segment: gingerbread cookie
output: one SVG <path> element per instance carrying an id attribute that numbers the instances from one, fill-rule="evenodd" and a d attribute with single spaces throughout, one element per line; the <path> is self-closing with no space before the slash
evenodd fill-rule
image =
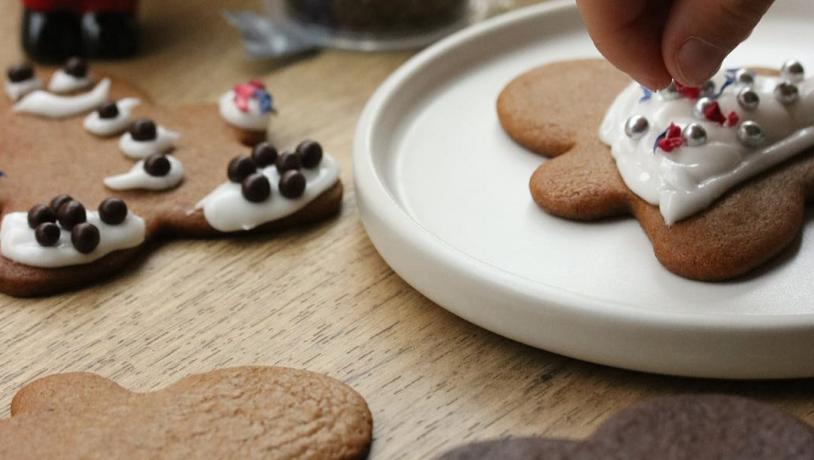
<path id="1" fill-rule="evenodd" d="M 229 121 L 222 117 L 217 103 L 178 107 L 162 107 L 150 102 L 148 97 L 130 84 L 108 76 L 95 76 L 86 70 L 93 80 L 85 92 L 63 95 L 36 88 L 17 100 L 0 101 L 0 131 L 7 133 L 0 165 L 0 207 L 4 218 L 0 227 L 0 291 L 17 296 L 45 295 L 81 286 L 117 272 L 153 245 L 149 243 L 164 237 L 214 237 L 247 232 L 272 232 L 322 220 L 339 212 L 343 193 L 337 162 L 315 142 L 306 140 L 290 151 L 280 152 L 266 142 L 250 148 L 241 145 Z M 110 197 L 120 198 L 118 206 L 121 221 L 105 219 L 104 207 Z M 38 78 L 23 66 L 7 73 L 19 82 Z"/>
<path id="2" fill-rule="evenodd" d="M 686 395 L 661 398 L 638 404 L 615 415 L 602 424 L 594 434 L 584 441 L 537 438 L 510 439 L 472 444 L 460 447 L 441 456 L 442 460 L 484 460 L 491 459 L 514 460 L 594 460 L 607 459 L 644 460 L 654 459 L 683 460 L 719 459 L 745 460 L 804 459 L 814 458 L 814 429 L 805 423 L 766 404 L 744 398 L 718 395 Z"/>
<path id="3" fill-rule="evenodd" d="M 115 459 L 166 458 L 357 459 L 366 458 L 372 439 L 372 418 L 364 399 L 350 387 L 329 377 L 301 370 L 270 367 L 243 367 L 219 370 L 187 377 L 164 389 L 150 393 L 134 393 L 103 377 L 86 373 L 58 374 L 39 379 L 23 387 L 13 398 L 10 419 L 0 421 L 0 457 L 5 459 L 82 458 Z"/>
<path id="4" fill-rule="evenodd" d="M 730 69 L 700 89 L 675 85 L 655 93 L 639 87 L 605 61 L 587 60 L 548 64 L 518 77 L 505 88 L 498 101 L 499 118 L 506 132 L 522 146 L 550 158 L 533 173 L 530 183 L 532 197 L 545 211 L 564 218 L 586 221 L 628 214 L 636 217 L 652 242 L 656 256 L 667 269 L 683 277 L 706 281 L 726 280 L 742 275 L 767 262 L 790 244 L 801 231 L 806 197 L 814 192 L 814 80 L 805 80 L 800 63 L 786 63 L 780 77 L 762 70 Z"/>

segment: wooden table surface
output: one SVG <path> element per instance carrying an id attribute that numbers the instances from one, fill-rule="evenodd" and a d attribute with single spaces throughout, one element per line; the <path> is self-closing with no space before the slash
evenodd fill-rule
<path id="1" fill-rule="evenodd" d="M 49 298 L 29 300 L 0 297 L 0 415 L 8 416 L 7 406 L 16 390 L 32 378 L 61 371 L 92 371 L 114 379 L 128 388 L 144 391 L 159 388 L 187 374 L 220 367 L 256 364 L 290 366 L 325 373 L 350 384 L 367 399 L 374 417 L 375 435 L 372 458 L 427 458 L 461 442 L 511 435 L 585 436 L 609 415 L 644 397 L 685 392 L 723 392 L 751 396 L 774 403 L 814 423 L 814 395 L 812 381 L 764 382 L 720 382 L 652 376 L 587 364 L 514 343 L 454 317 L 418 293 L 389 269 L 368 240 L 358 217 L 351 172 L 351 147 L 355 124 L 366 99 L 389 73 L 409 57 L 409 53 L 373 54 L 325 52 L 296 61 L 251 63 L 245 59 L 236 34 L 222 19 L 220 9 L 256 7 L 255 1 L 206 2 L 145 0 L 142 13 L 145 53 L 133 61 L 99 64 L 99 68 L 130 77 L 164 104 L 180 104 L 203 100 L 212 101 L 235 82 L 259 75 L 270 87 L 283 113 L 273 122 L 274 140 L 283 147 L 307 137 L 318 139 L 341 161 L 347 192 L 341 216 L 324 224 L 275 236 L 211 241 L 171 241 L 136 267 L 99 286 Z M 5 0 L 0 7 L 0 63 L 19 61 L 19 2 Z"/>

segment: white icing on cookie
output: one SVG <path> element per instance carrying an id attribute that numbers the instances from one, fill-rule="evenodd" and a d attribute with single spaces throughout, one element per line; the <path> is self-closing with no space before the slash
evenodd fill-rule
<path id="1" fill-rule="evenodd" d="M 103 79 L 89 92 L 73 96 L 66 96 L 56 95 L 43 90 L 35 90 L 21 99 L 13 108 L 14 112 L 28 113 L 51 118 L 62 118 L 74 116 L 94 109 L 104 103 L 108 98 L 111 83 L 110 79 Z"/>
<path id="2" fill-rule="evenodd" d="M 177 186 L 183 179 L 184 175 L 184 169 L 182 163 L 172 155 L 167 155 L 171 168 L 167 175 L 163 176 L 153 176 L 147 173 L 144 167 L 144 160 L 139 161 L 126 173 L 109 177 L 104 179 L 104 183 L 108 188 L 121 191 L 126 190 L 147 190 L 158 191 L 170 189 Z"/>
<path id="3" fill-rule="evenodd" d="M 42 82 L 38 77 L 34 77 L 27 80 L 16 82 L 6 80 L 5 85 L 5 91 L 7 95 L 12 101 L 16 101 L 28 94 L 34 91 L 42 88 Z"/>
<path id="4" fill-rule="evenodd" d="M 119 134 L 128 128 L 131 122 L 131 115 L 134 107 L 140 103 L 140 100 L 136 98 L 125 98 L 120 100 L 116 103 L 119 113 L 116 117 L 109 119 L 101 118 L 97 110 L 92 112 L 84 119 L 84 126 L 86 130 L 98 136 L 107 137 Z"/>
<path id="5" fill-rule="evenodd" d="M 93 81 L 89 75 L 80 78 L 67 73 L 64 69 L 58 69 L 53 74 L 48 85 L 48 91 L 59 94 L 70 93 L 84 89 L 92 85 Z"/>
<path id="6" fill-rule="evenodd" d="M 74 248 L 71 242 L 71 232 L 61 228 L 61 236 L 56 246 L 50 247 L 41 246 L 36 239 L 34 230 L 28 226 L 27 213 L 21 212 L 7 213 L 0 226 L 0 252 L 4 257 L 25 265 L 44 268 L 54 268 L 85 264 L 95 261 L 114 251 L 136 247 L 145 240 L 145 221 L 131 212 L 120 225 L 108 225 L 101 221 L 97 212 L 87 212 L 87 222 L 96 226 L 100 233 L 100 244 L 89 254 L 82 254 Z"/>
<path id="7" fill-rule="evenodd" d="M 143 159 L 155 153 L 163 153 L 168 151 L 173 148 L 174 142 L 180 138 L 180 134 L 166 129 L 161 126 L 157 126 L 157 135 L 155 139 L 146 141 L 138 141 L 133 138 L 130 132 L 126 132 L 121 136 L 119 144 L 120 150 L 128 157 L 132 159 Z"/>
<path id="8" fill-rule="evenodd" d="M 705 209 L 734 186 L 814 146 L 814 78 L 799 83 L 799 100 L 785 106 L 774 94 L 780 78 L 757 76 L 751 87 L 759 97 L 759 105 L 755 109 L 747 110 L 739 103 L 738 94 L 749 86 L 736 83 L 726 88 L 717 100 L 724 113 L 736 112 L 740 121 L 734 126 L 725 126 L 707 119 L 694 113 L 697 100 L 683 97 L 671 98 L 657 92 L 648 99 L 642 100 L 643 93 L 639 85 L 633 83 L 620 94 L 610 108 L 600 130 L 600 139 L 610 146 L 620 173 L 626 185 L 641 198 L 654 205 L 658 205 L 667 225 L 672 224 Z M 706 133 L 706 142 L 698 146 L 684 145 L 669 153 L 659 149 L 654 150 L 658 136 L 673 122 L 682 129 L 692 123 L 700 125 Z M 744 121 L 755 122 L 761 127 L 765 140 L 762 144 L 752 147 L 740 141 L 738 133 Z M 626 135 L 625 130 L 626 121 L 632 116 L 644 116 L 649 123 L 649 130 L 639 138 Z M 714 79 L 719 89 L 725 80 L 722 74 Z"/>
<path id="9" fill-rule="evenodd" d="M 231 232 L 243 230 L 250 230 L 262 224 L 283 218 L 298 211 L 334 185 L 338 181 L 339 170 L 337 162 L 330 155 L 325 155 L 318 168 L 301 170 L 307 181 L 305 192 L 299 199 L 288 199 L 282 196 L 279 191 L 280 176 L 275 166 L 266 167 L 261 171 L 269 180 L 272 192 L 269 199 L 261 203 L 251 203 L 243 197 L 240 184 L 229 182 L 223 183 L 197 204 L 196 209 L 202 209 L 207 222 L 214 228 L 222 232 Z"/>
<path id="10" fill-rule="evenodd" d="M 239 109 L 235 102 L 235 91 L 231 90 L 222 95 L 219 101 L 219 110 L 221 115 L 228 123 L 239 128 L 254 131 L 266 131 L 270 120 L 271 112 L 262 112 L 260 102 L 256 99 L 252 99 L 248 101 L 248 110 L 244 112 Z"/>

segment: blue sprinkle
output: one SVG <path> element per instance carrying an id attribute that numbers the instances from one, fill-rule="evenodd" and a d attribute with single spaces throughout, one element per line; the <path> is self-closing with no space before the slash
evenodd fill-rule
<path id="1" fill-rule="evenodd" d="M 658 148 L 658 146 L 659 142 L 665 138 L 666 138 L 669 128 L 666 128 L 656 139 L 653 148 L 653 154 L 655 154 Z"/>
<path id="2" fill-rule="evenodd" d="M 651 99 L 653 94 L 653 91 L 648 88 L 644 86 L 641 86 L 641 87 L 643 91 L 643 95 L 640 99 L 639 102 L 641 103 L 647 101 Z"/>
<path id="3" fill-rule="evenodd" d="M 255 90 L 254 96 L 259 100 L 260 109 L 262 113 L 274 112 L 273 100 L 270 94 L 266 91 L 262 89 Z"/>

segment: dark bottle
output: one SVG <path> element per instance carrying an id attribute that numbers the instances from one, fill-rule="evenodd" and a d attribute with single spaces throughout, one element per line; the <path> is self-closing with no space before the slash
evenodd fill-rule
<path id="1" fill-rule="evenodd" d="M 22 44 L 25 51 L 34 59 L 47 62 L 61 62 L 72 56 L 82 56 L 90 58 L 115 58 L 131 56 L 137 51 L 138 41 L 138 33 L 136 23 L 136 12 L 137 0 L 23 0 Z"/>

